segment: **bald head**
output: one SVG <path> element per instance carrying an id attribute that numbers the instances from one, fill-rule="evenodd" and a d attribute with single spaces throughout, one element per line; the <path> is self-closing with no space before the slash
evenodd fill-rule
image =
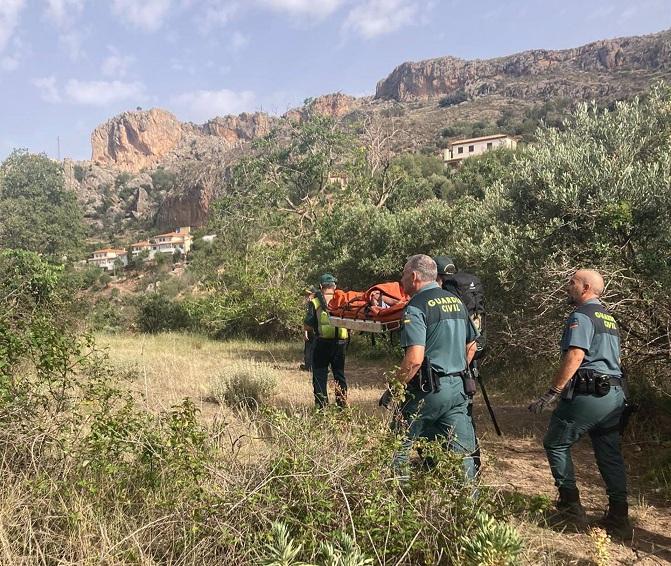
<path id="1" fill-rule="evenodd" d="M 598 298 L 603 294 L 604 288 L 604 281 L 602 276 L 598 271 L 590 269 L 581 269 L 576 271 L 569 281 L 568 288 L 569 302 L 579 305 L 591 299 Z"/>

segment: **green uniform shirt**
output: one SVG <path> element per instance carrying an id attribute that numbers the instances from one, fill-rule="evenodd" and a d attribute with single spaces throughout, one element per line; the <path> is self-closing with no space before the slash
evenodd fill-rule
<path id="1" fill-rule="evenodd" d="M 561 352 L 566 352 L 569 347 L 578 347 L 585 351 L 585 356 L 579 369 L 589 369 L 605 374 L 617 376 L 621 376 L 620 359 L 620 343 L 618 327 L 615 320 L 597 299 L 592 299 L 577 308 L 567 319 L 561 341 Z"/>
<path id="2" fill-rule="evenodd" d="M 465 345 L 475 340 L 479 335 L 473 324 L 463 303 L 456 295 L 440 288 L 437 283 L 431 283 L 414 295 L 406 307 L 403 315 L 400 340 L 401 346 L 405 348 L 416 345 L 425 346 L 425 357 L 431 361 L 432 369 L 442 376 L 463 371 L 467 365 Z"/>

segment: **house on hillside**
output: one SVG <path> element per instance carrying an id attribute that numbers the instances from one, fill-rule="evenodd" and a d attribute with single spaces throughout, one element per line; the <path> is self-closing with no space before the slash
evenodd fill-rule
<path id="1" fill-rule="evenodd" d="M 153 258 L 154 253 L 174 253 L 178 251 L 182 254 L 186 254 L 190 251 L 193 239 L 190 231 L 190 227 L 181 227 L 175 229 L 175 231 L 155 236 L 149 239 L 151 246 L 151 250 L 150 254 Z"/>
<path id="2" fill-rule="evenodd" d="M 512 137 L 506 134 L 497 134 L 493 135 L 466 139 L 456 140 L 450 143 L 443 153 L 443 161 L 446 165 L 457 166 L 465 159 L 469 157 L 480 155 L 488 151 L 502 147 L 511 149 L 515 149 L 517 145 L 517 141 Z"/>
<path id="3" fill-rule="evenodd" d="M 88 263 L 109 271 L 113 271 L 115 267 L 115 262 L 120 261 L 123 266 L 128 265 L 128 258 L 126 250 L 122 249 L 106 248 L 104 249 L 94 251 L 92 257 L 87 260 Z"/>
<path id="4" fill-rule="evenodd" d="M 130 249 L 132 257 L 135 257 L 141 253 L 145 251 L 149 252 L 149 256 L 151 256 L 152 244 L 148 240 L 139 242 L 131 244 Z"/>

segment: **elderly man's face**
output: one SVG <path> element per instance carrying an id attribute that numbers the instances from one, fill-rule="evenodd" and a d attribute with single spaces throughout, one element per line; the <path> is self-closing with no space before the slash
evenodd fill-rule
<path id="1" fill-rule="evenodd" d="M 407 265 L 403 269 L 401 280 L 401 285 L 405 293 L 409 295 L 414 291 L 413 271 L 409 269 Z"/>
<path id="2" fill-rule="evenodd" d="M 573 275 L 567 284 L 567 297 L 568 303 L 572 305 L 579 305 L 585 290 L 585 286 L 584 282 L 580 278 L 575 275 Z"/>

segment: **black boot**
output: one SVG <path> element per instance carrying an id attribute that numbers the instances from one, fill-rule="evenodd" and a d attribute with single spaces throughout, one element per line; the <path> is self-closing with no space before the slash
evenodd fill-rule
<path id="1" fill-rule="evenodd" d="M 628 503 L 609 500 L 609 505 L 608 510 L 601 524 L 610 535 L 624 541 L 631 540 L 633 536 L 633 528 L 628 516 Z"/>
<path id="2" fill-rule="evenodd" d="M 587 519 L 585 511 L 580 502 L 579 492 L 577 488 L 563 488 L 559 487 L 559 498 L 556 504 L 556 511 L 548 516 L 547 521 L 548 525 L 554 527 L 565 527 L 570 526 L 578 528 L 584 527 L 587 523 Z"/>

